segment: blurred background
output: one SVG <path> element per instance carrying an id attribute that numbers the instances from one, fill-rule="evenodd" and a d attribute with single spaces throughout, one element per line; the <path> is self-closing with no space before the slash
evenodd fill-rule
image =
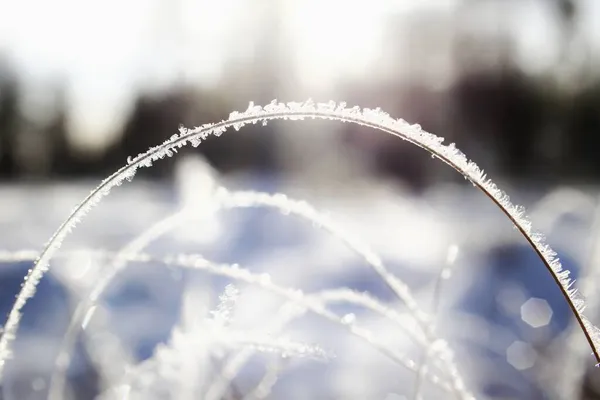
<path id="1" fill-rule="evenodd" d="M 7 312 L 31 261 L 14 258 L 19 250 L 39 250 L 72 209 L 101 180 L 125 164 L 127 159 L 176 134 L 179 124 L 190 127 L 226 119 L 232 110 L 245 110 L 249 102 L 334 100 L 387 111 L 453 142 L 518 202 L 528 207 L 532 219 L 581 282 L 593 317 L 598 306 L 596 276 L 600 276 L 600 212 L 597 186 L 600 173 L 600 3 L 594 0 L 153 0 L 146 1 L 0 0 L 0 250 L 3 254 L 0 310 Z M 234 130 L 140 171 L 135 181 L 106 198 L 65 247 L 117 250 L 163 217 L 196 202 L 200 185 L 213 180 L 230 188 L 282 192 L 308 201 L 329 213 L 373 247 L 440 318 L 440 335 L 452 340 L 469 386 L 482 398 L 509 399 L 599 398 L 593 359 L 580 356 L 583 337 L 572 326 L 568 308 L 532 251 L 493 205 L 452 170 L 409 143 L 355 125 L 315 121 L 285 122 Z M 155 252 L 201 251 L 223 261 L 247 263 L 306 290 L 342 285 L 386 296 L 376 279 L 360 272 L 360 260 L 351 258 L 311 226 L 301 227 L 276 213 L 245 209 L 184 230 L 150 247 Z M 23 336 L 45 340 L 47 353 L 24 341 L 2 388 L 7 399 L 47 398 L 49 372 L 74 303 L 89 290 L 94 280 L 76 283 L 58 271 L 50 276 L 25 312 Z M 115 289 L 114 325 L 137 361 L 150 357 L 156 344 L 165 341 L 180 316 L 183 287 L 201 279 L 172 278 L 172 285 L 155 285 L 166 277 L 132 269 Z M 372 364 L 365 364 L 308 388 L 305 383 L 318 377 L 301 369 L 295 384 L 285 380 L 273 398 L 411 398 L 411 389 L 390 378 L 376 385 L 348 386 Z M 88 399 L 100 393 L 96 368 L 84 361 L 73 373 L 70 397 Z M 460 249 L 451 282 L 445 282 L 439 310 L 431 299 L 450 249 Z M 127 325 L 131 304 L 148 313 L 143 335 Z M 48 366 L 40 361 L 39 351 L 46 354 Z"/>

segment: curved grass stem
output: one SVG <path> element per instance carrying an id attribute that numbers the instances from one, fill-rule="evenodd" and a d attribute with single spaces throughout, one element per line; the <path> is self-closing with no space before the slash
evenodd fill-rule
<path id="1" fill-rule="evenodd" d="M 82 218 L 108 194 L 111 189 L 133 178 L 138 168 L 149 167 L 157 160 L 172 156 L 180 148 L 188 144 L 196 146 L 210 136 L 219 136 L 231 127 L 237 130 L 247 124 L 280 119 L 300 120 L 306 118 L 326 119 L 352 123 L 373 128 L 391 134 L 421 147 L 453 168 L 482 191 L 507 217 L 532 247 L 556 282 L 583 331 L 596 359 L 600 364 L 600 331 L 583 315 L 584 303 L 582 298 L 572 286 L 573 282 L 569 277 L 569 271 L 564 270 L 554 251 L 544 243 L 543 236 L 532 231 L 531 224 L 525 216 L 523 208 L 513 205 L 509 198 L 472 162 L 452 144 L 444 145 L 442 139 L 421 129 L 419 125 L 412 125 L 401 119 L 395 119 L 378 109 L 347 108 L 345 103 L 316 103 L 309 101 L 302 103 L 279 103 L 275 101 L 265 107 L 255 106 L 252 102 L 246 111 L 231 113 L 229 119 L 215 124 L 209 124 L 189 130 L 184 128 L 160 145 L 152 148 L 132 159 L 124 166 L 106 179 L 77 206 L 52 236 L 42 251 L 34 266 L 27 275 L 24 283 L 8 316 L 4 332 L 0 340 L 0 379 L 2 378 L 5 364 L 10 354 L 10 348 L 18 329 L 22 309 L 28 299 L 34 295 L 38 283 L 48 269 L 51 258 L 60 247 L 63 241 Z"/>

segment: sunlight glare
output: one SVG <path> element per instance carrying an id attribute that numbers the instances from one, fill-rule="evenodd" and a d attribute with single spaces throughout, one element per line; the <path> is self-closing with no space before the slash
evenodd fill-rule
<path id="1" fill-rule="evenodd" d="M 342 0 L 307 0 L 300 2 L 287 2 L 284 12 L 290 48 L 294 58 L 297 77 L 304 83 L 313 86 L 328 86 L 333 80 L 363 75 L 382 53 L 383 25 L 386 8 L 383 1 L 374 1 L 358 0 L 349 2 Z"/>

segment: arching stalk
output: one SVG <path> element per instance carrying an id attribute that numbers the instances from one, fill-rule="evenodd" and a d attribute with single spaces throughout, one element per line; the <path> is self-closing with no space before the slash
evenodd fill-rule
<path id="1" fill-rule="evenodd" d="M 412 125 L 401 119 L 393 119 L 386 113 L 378 109 L 347 108 L 345 103 L 316 103 L 309 101 L 302 103 L 280 103 L 274 101 L 263 108 L 251 103 L 246 111 L 231 113 L 229 119 L 215 124 L 208 124 L 192 129 L 181 128 L 179 134 L 174 135 L 162 144 L 152 148 L 132 159 L 127 164 L 106 179 L 77 206 L 49 240 L 33 267 L 25 277 L 25 281 L 8 316 L 4 332 L 0 340 L 0 379 L 2 378 L 6 361 L 10 354 L 10 348 L 18 329 L 22 309 L 28 299 L 34 295 L 38 283 L 48 269 L 51 258 L 77 223 L 115 187 L 133 178 L 138 168 L 149 167 L 157 160 L 172 156 L 178 149 L 190 143 L 196 147 L 210 135 L 219 136 L 230 127 L 237 130 L 247 124 L 279 119 L 287 119 L 298 120 L 306 118 L 326 119 L 354 123 L 383 131 L 408 141 L 426 150 L 455 169 L 482 191 L 509 219 L 532 247 L 556 282 L 583 331 L 596 359 L 600 364 L 600 331 L 583 314 L 584 300 L 572 286 L 573 282 L 569 277 L 569 271 L 564 270 L 554 251 L 545 243 L 542 235 L 532 231 L 531 224 L 524 214 L 524 209 L 511 203 L 510 199 L 472 162 L 452 144 L 444 145 L 442 139 L 421 129 L 420 125 Z"/>

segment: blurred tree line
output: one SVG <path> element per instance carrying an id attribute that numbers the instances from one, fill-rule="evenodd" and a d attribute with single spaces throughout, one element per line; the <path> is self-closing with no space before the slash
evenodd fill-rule
<path id="1" fill-rule="evenodd" d="M 475 38 L 460 37 L 455 41 L 454 56 L 458 61 L 459 71 L 447 87 L 434 90 L 424 82 L 378 82 L 366 77 L 359 83 L 346 84 L 340 91 L 338 99 L 363 106 L 380 107 L 392 114 L 420 124 L 427 130 L 455 142 L 467 155 L 492 172 L 512 178 L 551 182 L 555 180 L 586 181 L 600 179 L 600 159 L 596 154 L 600 144 L 600 80 L 587 80 L 585 84 L 567 89 L 553 83 L 554 76 L 534 80 L 514 62 L 510 44 L 499 41 L 493 44 L 497 57 L 492 68 L 474 68 L 471 64 L 486 45 Z M 61 104 L 60 89 L 56 100 L 58 112 L 51 123 L 41 128 L 30 123 L 19 112 L 20 90 L 6 67 L 0 70 L 0 180 L 62 178 L 76 178 L 107 175 L 122 165 L 129 155 L 135 155 L 175 133 L 179 124 L 193 126 L 226 118 L 230 111 L 246 107 L 229 89 L 202 92 L 186 87 L 173 88 L 157 96 L 140 95 L 118 140 L 98 154 L 90 154 L 71 148 L 66 134 L 65 109 Z M 258 130 L 258 134 L 233 134 L 209 141 L 198 148 L 221 170 L 256 169 L 275 172 L 285 170 L 285 160 L 279 158 L 275 127 L 248 127 L 243 130 Z M 356 128 L 344 127 L 347 145 L 358 147 L 373 163 L 377 172 L 397 176 L 418 186 L 430 181 L 427 164 L 407 151 L 401 143 L 384 140 L 375 145 L 357 137 Z M 277 79 L 268 81 L 277 68 L 285 67 L 285 54 L 272 54 L 272 42 L 262 49 L 261 62 L 239 79 L 256 81 L 261 89 L 255 98 L 246 99 L 263 103 L 280 96 Z M 576 35 L 577 2 L 573 0 L 553 0 L 552 4 L 560 17 L 563 57 L 566 61 Z M 167 159 L 145 174 L 158 177 L 169 175 L 173 162 Z"/>
<path id="2" fill-rule="evenodd" d="M 421 124 L 426 128 L 441 136 L 451 132 L 458 144 L 475 160 L 489 157 L 496 160 L 498 170 L 513 178 L 595 180 L 600 178 L 600 159 L 597 155 L 600 144 L 600 82 L 576 93 L 566 94 L 532 83 L 515 68 L 496 74 L 483 73 L 465 76 L 456 82 L 445 96 L 449 97 L 451 117 L 440 123 L 435 109 L 413 116 L 397 115 Z M 226 118 L 230 109 L 223 105 L 206 110 L 201 109 L 192 95 L 183 91 L 175 91 L 156 98 L 139 98 L 119 141 L 100 155 L 92 157 L 70 151 L 65 134 L 64 113 L 59 113 L 54 123 L 38 135 L 46 135 L 49 139 L 40 142 L 43 153 L 19 154 L 18 136 L 26 123 L 19 116 L 17 107 L 18 95 L 16 88 L 9 83 L 4 82 L 0 95 L 0 178 L 7 180 L 25 177 L 45 177 L 66 178 L 106 175 L 122 165 L 126 158 L 160 142 L 175 132 L 180 123 L 195 125 L 189 116 L 194 115 L 197 124 Z M 225 135 L 218 140 L 206 142 L 198 149 L 209 157 L 217 167 L 226 171 L 239 168 L 279 169 L 274 153 L 277 149 L 264 144 L 268 137 L 259 135 Z M 400 158 L 400 146 L 391 146 L 376 150 L 375 158 L 379 160 L 381 169 L 392 173 L 404 163 Z M 151 170 L 159 177 L 167 173 L 172 162 L 166 161 Z M 374 98 L 373 107 L 377 104 L 377 91 L 370 97 L 360 93 L 355 98 Z M 50 160 L 39 168 L 36 156 Z M 433 104 L 431 97 L 422 88 L 427 104 Z M 419 87 L 411 90 L 411 98 L 418 97 Z M 214 103 L 216 99 L 208 97 L 206 102 Z"/>

